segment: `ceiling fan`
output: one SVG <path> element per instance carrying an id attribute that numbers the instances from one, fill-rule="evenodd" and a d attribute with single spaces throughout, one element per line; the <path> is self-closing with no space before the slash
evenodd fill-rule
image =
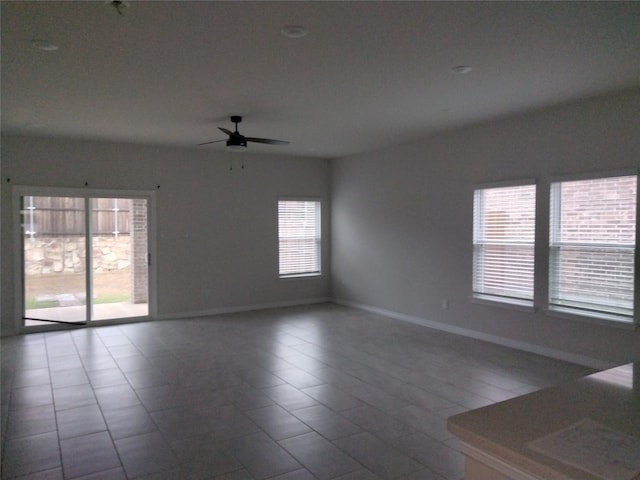
<path id="1" fill-rule="evenodd" d="M 226 144 L 228 150 L 233 151 L 244 151 L 247 147 L 247 142 L 251 142 L 275 145 L 287 145 L 291 142 L 286 141 L 252 137 L 247 137 L 239 133 L 237 124 L 242 122 L 242 116 L 235 115 L 230 117 L 231 122 L 235 124 L 235 131 L 231 131 L 228 129 L 221 127 L 217 127 L 223 132 L 228 135 L 228 139 L 226 139 Z M 199 146 L 225 141 L 224 139 L 220 140 L 216 140 L 197 144 Z"/>

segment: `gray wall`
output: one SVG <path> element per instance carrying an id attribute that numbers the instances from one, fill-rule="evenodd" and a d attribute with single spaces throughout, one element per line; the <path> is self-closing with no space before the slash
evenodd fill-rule
<path id="1" fill-rule="evenodd" d="M 327 160 L 267 155 L 245 155 L 245 168 L 241 169 L 236 156 L 233 171 L 229 171 L 229 153 L 209 150 L 154 147 L 126 144 L 2 135 L 2 239 L 1 248 L 2 308 L 2 335 L 14 333 L 15 320 L 21 313 L 14 311 L 14 251 L 11 195 L 12 185 L 49 186 L 82 188 L 87 181 L 92 189 L 156 190 L 157 208 L 156 240 L 157 244 L 157 279 L 158 317 L 176 317 L 268 305 L 285 305 L 326 299 L 329 291 L 329 270 L 330 207 L 329 200 L 330 166 Z M 310 196 L 323 200 L 323 274 L 320 278 L 278 280 L 277 200 L 279 196 Z"/>
<path id="2" fill-rule="evenodd" d="M 332 161 L 332 297 L 340 302 L 370 309 L 415 322 L 597 366 L 640 359 L 640 332 L 599 325 L 548 315 L 543 309 L 530 313 L 471 302 L 473 188 L 476 183 L 535 177 L 539 182 L 538 197 L 548 195 L 549 178 L 559 175 L 636 168 L 640 165 L 640 91 L 628 92 L 550 109 L 439 134 L 417 143 Z M 547 233 L 547 211 L 538 210 L 539 243 L 544 244 Z M 450 308 L 442 308 L 445 298 Z M 542 274 L 546 267 L 542 261 Z"/>
<path id="3" fill-rule="evenodd" d="M 157 184 L 158 302 L 158 316 L 171 317 L 262 305 L 304 302 L 327 297 L 411 321 L 593 365 L 620 363 L 640 358 L 640 333 L 551 316 L 541 310 L 531 313 L 471 303 L 472 190 L 476 183 L 536 177 L 540 185 L 539 195 L 545 195 L 550 176 L 636 167 L 640 164 L 639 108 L 640 92 L 636 91 L 564 106 L 443 133 L 417 143 L 333 161 L 287 157 L 246 155 L 246 169 L 228 172 L 228 155 L 211 151 L 13 136 L 2 137 L 2 224 L 1 265 L 2 334 L 12 333 L 17 312 L 13 311 L 14 288 L 11 187 L 6 183 L 39 186 L 81 187 L 87 180 L 92 188 L 154 190 Z M 331 240 L 331 262 L 329 270 L 329 241 L 324 241 L 323 268 L 328 273 L 319 279 L 279 280 L 277 274 L 276 198 L 281 195 L 317 196 L 323 199 L 323 237 Z M 546 212 L 539 212 L 539 224 L 543 236 Z M 445 298 L 450 308 L 441 308 Z"/>

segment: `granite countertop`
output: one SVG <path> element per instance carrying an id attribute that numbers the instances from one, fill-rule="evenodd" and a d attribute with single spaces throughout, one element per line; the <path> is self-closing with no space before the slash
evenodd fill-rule
<path id="1" fill-rule="evenodd" d="M 640 362 L 596 373 L 564 385 L 545 389 L 492 405 L 453 416 L 448 419 L 448 429 L 464 443 L 532 475 L 544 478 L 571 479 L 595 479 L 608 478 L 602 471 L 617 463 L 626 463 L 627 471 L 636 469 L 636 459 L 622 458 L 631 452 L 634 457 L 640 442 Z M 595 454 L 586 456 L 586 463 L 569 461 L 567 456 L 562 456 L 562 444 L 554 451 L 553 446 L 564 430 L 564 437 L 574 434 L 584 453 L 592 448 Z M 597 442 L 588 443 L 584 431 L 592 433 Z M 601 469 L 594 467 L 593 462 L 600 463 Z M 638 478 L 636 474 L 620 478 Z"/>

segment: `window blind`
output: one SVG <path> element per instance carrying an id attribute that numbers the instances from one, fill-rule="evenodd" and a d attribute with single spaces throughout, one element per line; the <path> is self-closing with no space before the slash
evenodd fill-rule
<path id="1" fill-rule="evenodd" d="M 551 185 L 550 252 L 550 274 L 549 303 L 551 309 L 570 309 L 597 316 L 613 315 L 624 321 L 632 321 L 634 301 L 634 266 L 636 230 L 637 176 L 626 176 L 574 181 L 556 182 Z"/>
<path id="2" fill-rule="evenodd" d="M 535 201 L 536 189 L 535 185 L 520 185 L 516 186 L 476 189 L 474 195 L 474 218 L 473 239 L 474 243 L 473 288 L 474 295 L 478 297 L 489 297 L 494 300 L 529 304 L 533 303 L 535 220 Z"/>
<path id="3" fill-rule="evenodd" d="M 279 200 L 278 206 L 279 254 L 279 270 L 280 276 L 288 276 L 321 274 L 321 225 L 320 221 L 321 207 L 319 201 L 299 200 Z"/>

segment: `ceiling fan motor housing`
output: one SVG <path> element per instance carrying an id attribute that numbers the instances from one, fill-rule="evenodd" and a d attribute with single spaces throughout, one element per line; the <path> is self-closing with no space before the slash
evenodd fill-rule
<path id="1" fill-rule="evenodd" d="M 240 136 L 233 136 L 227 140 L 227 146 L 242 146 L 246 147 L 247 143 L 246 139 L 244 137 Z"/>
<path id="2" fill-rule="evenodd" d="M 242 121 L 242 116 L 235 115 L 230 118 L 232 122 L 236 124 L 235 132 L 232 133 L 226 143 L 227 149 L 234 151 L 244 151 L 247 146 L 247 141 L 245 137 L 238 132 L 237 124 Z"/>
<path id="3" fill-rule="evenodd" d="M 245 138 L 239 135 L 233 135 L 227 140 L 226 145 L 228 149 L 233 150 L 244 150 L 247 146 L 247 142 Z"/>

